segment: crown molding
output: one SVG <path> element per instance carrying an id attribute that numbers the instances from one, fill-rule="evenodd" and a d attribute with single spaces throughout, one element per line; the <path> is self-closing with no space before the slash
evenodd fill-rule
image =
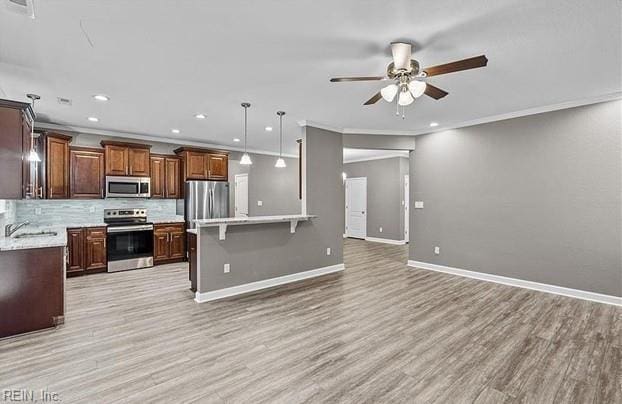
<path id="1" fill-rule="evenodd" d="M 152 142 L 169 144 L 179 146 L 190 146 L 240 152 L 244 152 L 244 147 L 235 147 L 211 143 L 193 141 L 163 137 L 127 132 L 121 132 L 113 130 L 103 130 L 70 125 L 62 125 L 44 122 L 36 122 L 36 129 L 50 129 L 79 134 L 83 134 L 141 140 L 147 142 Z M 247 153 L 275 156 L 279 156 L 279 152 L 275 152 L 248 148 Z M 282 153 L 283 157 L 292 158 L 298 158 L 297 155 Z"/>
<path id="2" fill-rule="evenodd" d="M 308 126 L 324 130 L 335 132 L 342 134 L 344 133 L 342 128 L 332 126 L 318 122 L 314 121 L 306 120 L 301 120 L 297 122 L 297 124 L 302 127 Z"/>

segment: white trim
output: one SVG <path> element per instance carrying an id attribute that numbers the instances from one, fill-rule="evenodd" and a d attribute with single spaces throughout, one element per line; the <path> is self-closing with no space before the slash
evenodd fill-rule
<path id="1" fill-rule="evenodd" d="M 402 153 L 395 152 L 393 153 L 388 153 L 381 156 L 373 156 L 355 159 L 351 159 L 345 160 L 344 159 L 343 164 L 347 164 L 359 162 L 370 161 L 386 159 L 397 158 L 404 158 L 409 159 L 409 154 L 405 155 Z"/>
<path id="2" fill-rule="evenodd" d="M 369 237 L 365 237 L 366 241 L 382 243 L 388 244 L 399 245 L 404 245 L 406 244 L 406 240 L 396 240 L 383 238 Z"/>
<path id="3" fill-rule="evenodd" d="M 316 122 L 305 120 L 297 122 L 301 126 L 310 126 L 345 134 L 389 135 L 399 135 L 410 136 L 419 135 L 454 129 L 510 119 L 571 108 L 622 99 L 622 92 L 617 92 L 582 98 L 565 102 L 534 107 L 507 113 L 499 114 L 451 124 L 438 126 L 433 129 L 427 127 L 412 131 L 354 128 L 339 128 Z"/>
<path id="4" fill-rule="evenodd" d="M 169 144 L 177 146 L 190 146 L 242 152 L 244 151 L 244 147 L 238 147 L 209 143 L 163 137 L 126 132 L 121 132 L 113 130 L 105 130 L 69 125 L 62 125 L 44 122 L 36 122 L 36 129 L 51 129 L 80 134 L 87 134 L 108 137 L 126 138 L 151 142 Z M 273 156 L 279 156 L 278 152 L 267 151 L 248 148 L 248 152 L 252 154 L 257 154 Z M 283 153 L 283 157 L 294 158 L 298 159 L 298 155 Z"/>
<path id="5" fill-rule="evenodd" d="M 212 301 L 228 297 L 249 293 L 255 291 L 295 282 L 342 271 L 346 268 L 343 263 L 334 265 L 283 276 L 254 282 L 218 290 L 201 293 L 197 291 L 195 294 L 195 302 L 200 303 Z"/>
<path id="6" fill-rule="evenodd" d="M 547 284 L 524 280 L 496 275 L 472 271 L 412 260 L 408 260 L 408 266 L 428 270 L 450 274 L 465 277 L 491 282 L 534 290 L 543 292 L 612 305 L 622 306 L 622 297 L 608 295 Z"/>

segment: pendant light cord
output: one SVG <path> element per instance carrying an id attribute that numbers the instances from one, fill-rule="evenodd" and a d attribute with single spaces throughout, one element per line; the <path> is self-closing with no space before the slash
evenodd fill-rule
<path id="1" fill-rule="evenodd" d="M 279 157 L 282 158 L 282 122 L 283 116 L 282 114 L 278 117 L 280 117 L 280 142 Z"/>
<path id="2" fill-rule="evenodd" d="M 245 154 L 247 151 L 247 108 L 249 107 L 245 106 L 244 109 L 244 139 L 245 141 L 244 148 Z"/>

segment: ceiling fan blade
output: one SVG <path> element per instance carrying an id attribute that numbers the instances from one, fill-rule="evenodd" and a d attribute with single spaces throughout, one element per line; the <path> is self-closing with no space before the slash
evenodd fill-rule
<path id="1" fill-rule="evenodd" d="M 412 45 L 408 43 L 398 42 L 392 42 L 391 45 L 391 50 L 395 69 L 400 70 L 406 70 L 410 68 L 410 64 L 412 49 Z"/>
<path id="2" fill-rule="evenodd" d="M 377 93 L 364 103 L 364 105 L 370 105 L 374 104 L 379 101 L 382 97 L 382 96 L 380 92 Z"/>
<path id="3" fill-rule="evenodd" d="M 387 78 L 384 76 L 364 76 L 362 77 L 348 77 L 332 78 L 331 77 L 330 82 L 344 82 L 363 81 L 374 81 L 383 80 Z"/>
<path id="4" fill-rule="evenodd" d="M 445 91 L 428 83 L 427 82 L 426 87 L 426 88 L 424 93 L 430 97 L 435 99 L 437 100 L 444 97 L 449 93 Z"/>
<path id="5" fill-rule="evenodd" d="M 423 70 L 427 75 L 428 77 L 460 71 L 476 68 L 483 67 L 487 65 L 488 60 L 485 55 L 482 55 L 474 57 L 457 61 L 444 64 L 430 67 L 423 69 Z"/>

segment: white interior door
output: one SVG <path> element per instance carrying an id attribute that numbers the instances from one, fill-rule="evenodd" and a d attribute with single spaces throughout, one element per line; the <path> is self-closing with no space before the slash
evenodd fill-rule
<path id="1" fill-rule="evenodd" d="M 235 217 L 248 217 L 248 174 L 236 174 L 235 177 Z"/>
<path id="2" fill-rule="evenodd" d="M 346 178 L 346 237 L 362 238 L 366 238 L 367 182 L 366 177 L 362 177 L 358 178 Z"/>
<path id="3" fill-rule="evenodd" d="M 404 240 L 409 243 L 409 210 L 410 212 L 409 205 L 409 175 L 405 175 L 404 178 Z"/>

